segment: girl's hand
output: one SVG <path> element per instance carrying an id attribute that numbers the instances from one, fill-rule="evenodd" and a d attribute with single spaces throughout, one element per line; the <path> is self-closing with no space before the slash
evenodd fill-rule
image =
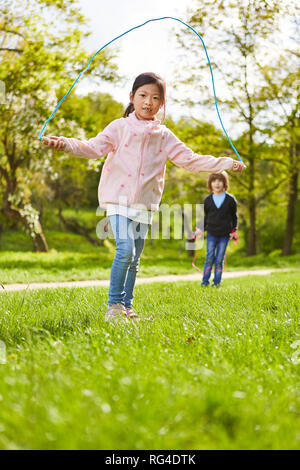
<path id="1" fill-rule="evenodd" d="M 42 139 L 42 143 L 47 146 L 55 148 L 57 150 L 61 150 L 63 151 L 66 147 L 66 146 L 65 142 L 61 138 L 54 136 L 51 136 L 47 137 L 43 137 Z"/>
<path id="2" fill-rule="evenodd" d="M 236 242 L 237 243 L 238 243 L 238 239 L 239 239 L 238 235 L 237 230 L 236 228 L 233 228 L 231 233 L 230 234 L 230 240 L 232 240 Z"/>
<path id="3" fill-rule="evenodd" d="M 201 237 L 202 239 L 203 233 L 203 232 L 200 228 L 196 227 L 195 226 L 194 233 L 195 237 Z"/>
<path id="4" fill-rule="evenodd" d="M 242 172 L 246 169 L 246 165 L 243 162 L 234 160 L 233 163 L 232 171 L 237 172 Z"/>

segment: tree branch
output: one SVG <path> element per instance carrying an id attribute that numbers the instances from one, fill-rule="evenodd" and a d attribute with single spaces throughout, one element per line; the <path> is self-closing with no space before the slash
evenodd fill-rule
<path id="1" fill-rule="evenodd" d="M 270 75 L 267 72 L 264 68 L 260 63 L 256 62 L 257 67 L 259 68 L 270 88 L 271 87 L 272 87 L 273 93 L 277 100 L 287 120 L 288 120 L 288 116 L 283 104 L 279 96 L 278 97 L 278 92 L 274 91 L 276 86 L 271 79 Z"/>
<path id="2" fill-rule="evenodd" d="M 245 113 L 245 112 L 239 102 L 237 98 L 232 94 L 232 98 L 234 102 L 237 106 L 240 112 L 244 119 L 245 119 L 248 123 L 249 119 Z M 221 74 L 222 75 L 224 80 L 229 88 L 230 88 L 230 86 L 229 84 L 226 76 L 220 68 L 216 63 L 214 63 L 214 67 L 218 69 L 218 70 Z"/>
<path id="3" fill-rule="evenodd" d="M 6 181 L 8 181 L 8 174 L 7 170 L 4 170 L 6 169 L 0 166 L 0 173 L 2 174 Z"/>
<path id="4" fill-rule="evenodd" d="M 256 199 L 257 204 L 269 194 L 279 187 L 280 185 L 288 179 L 287 175 L 286 177 L 281 180 L 274 186 L 268 190 L 262 195 Z"/>
<path id="5" fill-rule="evenodd" d="M 22 33 L 15 31 L 14 31 L 7 29 L 4 28 L 0 30 L 0 32 L 8 33 L 11 34 L 19 36 L 24 39 L 24 35 Z"/>
<path id="6" fill-rule="evenodd" d="M 289 165 L 289 163 L 285 161 L 278 160 L 274 158 L 265 158 L 261 161 L 263 162 L 268 161 L 278 163 L 286 166 L 287 168 Z"/>
<path id="7" fill-rule="evenodd" d="M 14 48 L 12 48 L 0 47 L 0 51 L 8 51 L 20 53 L 23 53 L 24 51 L 20 49 Z"/>
<path id="8" fill-rule="evenodd" d="M 239 184 L 244 188 L 248 190 L 250 189 L 249 185 L 246 184 L 242 179 L 238 179 L 238 176 L 234 174 L 231 174 L 231 178 L 233 178 L 237 180 L 238 180 Z"/>

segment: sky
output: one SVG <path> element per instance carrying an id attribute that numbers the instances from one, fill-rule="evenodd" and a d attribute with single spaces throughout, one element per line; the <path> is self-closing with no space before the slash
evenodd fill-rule
<path id="1" fill-rule="evenodd" d="M 118 50 L 118 57 L 113 61 L 118 65 L 119 73 L 127 78 L 125 85 L 116 83 L 112 84 L 103 82 L 104 83 L 95 87 L 86 80 L 81 80 L 77 86 L 77 92 L 85 93 L 94 89 L 98 91 L 110 93 L 114 98 L 124 104 L 128 103 L 130 91 L 134 80 L 137 75 L 146 71 L 152 71 L 162 76 L 168 84 L 172 84 L 173 71 L 176 66 L 177 43 L 175 34 L 186 28 L 178 22 L 170 19 L 149 23 L 117 40 L 109 47 L 113 51 Z M 85 45 L 92 55 L 110 40 L 135 26 L 139 25 L 150 19 L 169 16 L 185 20 L 187 8 L 191 6 L 193 0 L 79 0 L 78 2 L 84 15 L 89 21 L 91 35 L 85 41 Z M 169 114 L 178 116 L 183 113 L 182 107 L 170 102 L 167 109 Z"/>

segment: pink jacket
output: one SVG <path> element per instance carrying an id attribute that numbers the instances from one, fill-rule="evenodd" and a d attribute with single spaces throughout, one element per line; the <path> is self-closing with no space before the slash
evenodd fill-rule
<path id="1" fill-rule="evenodd" d="M 226 157 L 217 158 L 207 155 L 198 155 L 188 148 L 164 125 L 157 120 L 139 120 L 134 111 L 126 118 L 121 118 L 113 121 L 101 132 L 94 138 L 82 141 L 72 138 L 61 137 L 66 144 L 66 151 L 76 156 L 95 159 L 103 157 L 108 154 L 103 167 L 98 190 L 98 194 L 100 207 L 105 208 L 108 203 L 126 205 L 133 208 L 143 208 L 149 210 L 158 210 L 164 187 L 166 164 L 168 159 L 176 165 L 194 173 L 203 172 L 220 172 L 224 170 L 231 170 L 233 165 L 233 159 Z"/>

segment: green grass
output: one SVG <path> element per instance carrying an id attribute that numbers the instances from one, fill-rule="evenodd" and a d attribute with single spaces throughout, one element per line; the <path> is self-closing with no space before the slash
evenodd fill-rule
<path id="1" fill-rule="evenodd" d="M 6 346 L 6 363 L 0 365 L 0 449 L 298 449 L 300 444 L 300 407 L 299 384 L 300 367 L 299 324 L 299 273 L 274 273 L 266 278 L 256 277 L 225 280 L 222 289 L 201 289 L 198 282 L 189 282 L 142 285 L 136 287 L 135 308 L 143 317 L 139 324 L 120 324 L 114 327 L 104 322 L 107 288 L 64 289 L 14 292 L 2 292 L 0 296 L 0 338 Z M 157 315 L 153 321 L 147 319 L 153 314 Z"/>
<path id="2" fill-rule="evenodd" d="M 109 279 L 111 266 L 116 248 L 112 239 L 105 241 L 105 246 L 95 247 L 86 241 L 83 237 L 65 232 L 53 231 L 46 233 L 50 249 L 50 253 L 33 253 L 30 241 L 23 232 L 5 231 L 2 238 L 2 246 L 7 249 L 0 252 L 0 284 L 11 283 L 45 282 L 99 279 Z M 159 275 L 196 273 L 191 264 L 192 260 L 185 249 L 185 242 L 180 240 L 171 241 L 167 240 L 146 240 L 145 248 L 142 255 L 139 276 L 148 277 Z M 272 256 L 259 255 L 251 257 L 247 257 L 234 246 L 229 246 L 226 270 L 230 271 L 271 267 L 276 268 L 290 267 L 296 269 L 300 264 L 300 254 L 284 257 L 278 255 Z M 201 269 L 204 265 L 205 249 L 202 249 L 196 263 Z"/>

